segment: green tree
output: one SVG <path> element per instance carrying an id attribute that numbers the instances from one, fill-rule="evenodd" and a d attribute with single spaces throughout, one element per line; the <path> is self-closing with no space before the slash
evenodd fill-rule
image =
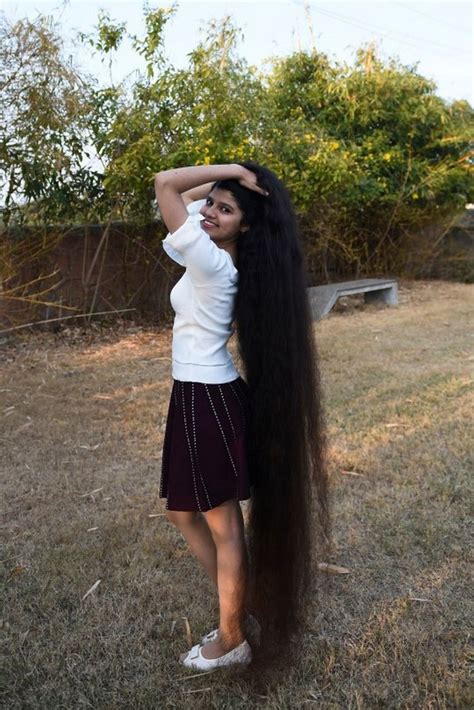
<path id="1" fill-rule="evenodd" d="M 383 270 L 389 268 L 387 245 L 396 250 L 401 239 L 433 221 L 449 218 L 473 198 L 474 190 L 470 150 L 474 113 L 468 102 L 456 102 L 450 106 L 434 93 L 436 85 L 417 73 L 415 67 L 407 67 L 392 59 L 385 63 L 378 59 L 374 46 L 358 50 L 354 66 L 331 64 L 326 56 L 317 52 L 300 52 L 276 61 L 268 79 L 265 97 L 265 131 L 268 141 L 262 153 L 289 185 L 302 216 L 305 232 L 309 235 L 308 246 L 315 259 L 332 254 L 336 263 L 349 265 L 356 272 L 369 268 Z"/>
<path id="2" fill-rule="evenodd" d="M 146 59 L 146 73 L 137 80 L 132 89 L 132 94 L 115 113 L 99 136 L 103 159 L 106 164 L 104 186 L 120 207 L 122 216 L 132 216 L 136 219 L 148 220 L 154 214 L 152 180 L 154 172 L 174 166 L 197 163 L 228 162 L 250 156 L 253 150 L 252 139 L 258 119 L 262 88 L 257 72 L 236 56 L 235 47 L 239 33 L 229 17 L 218 23 L 211 20 L 204 38 L 190 54 L 188 68 L 179 70 L 169 65 L 163 52 L 164 30 L 174 11 L 170 10 L 147 10 L 146 36 L 142 38 L 133 37 L 135 49 L 153 46 L 153 51 L 142 51 Z M 104 118 L 101 102 L 103 92 L 95 91 L 88 100 L 96 107 L 91 116 Z M 96 135 L 95 117 L 88 121 Z"/>
<path id="3" fill-rule="evenodd" d="M 2 14 L 0 20 L 0 99 L 3 117 L 0 127 L 0 188 L 3 199 L 2 217 L 5 226 L 12 222 L 57 220 L 69 218 L 81 204 L 89 204 L 103 190 L 97 174 L 84 164 L 86 138 L 83 126 L 88 110 L 85 79 L 62 54 L 62 44 L 52 19 L 39 15 L 34 22 L 24 19 L 11 25 Z"/>

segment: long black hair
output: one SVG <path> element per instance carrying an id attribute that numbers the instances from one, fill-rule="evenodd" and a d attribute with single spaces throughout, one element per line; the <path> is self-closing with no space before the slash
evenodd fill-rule
<path id="1" fill-rule="evenodd" d="M 251 228 L 239 236 L 237 247 L 238 291 L 236 296 L 234 316 L 237 328 L 238 346 L 251 396 L 251 417 L 248 442 L 248 459 L 253 485 L 247 527 L 247 535 L 250 563 L 248 606 L 263 625 L 264 636 L 273 646 L 287 643 L 300 629 L 304 619 L 318 555 L 329 540 L 329 519 L 325 429 L 318 358 L 306 288 L 305 265 L 296 216 L 287 189 L 272 171 L 252 161 L 239 163 L 257 174 L 258 184 L 269 192 L 268 198 L 242 186 L 235 180 L 220 180 L 212 186 L 231 191 L 244 214 L 243 222 Z"/>

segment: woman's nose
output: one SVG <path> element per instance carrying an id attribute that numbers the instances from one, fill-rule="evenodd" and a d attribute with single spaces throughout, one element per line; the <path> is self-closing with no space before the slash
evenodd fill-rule
<path id="1" fill-rule="evenodd" d="M 206 207 L 206 208 L 203 212 L 204 217 L 210 219 L 211 221 L 213 220 L 215 216 L 212 207 Z"/>

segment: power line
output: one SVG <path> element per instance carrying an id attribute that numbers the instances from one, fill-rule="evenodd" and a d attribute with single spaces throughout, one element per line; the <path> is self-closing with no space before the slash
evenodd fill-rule
<path id="1" fill-rule="evenodd" d="M 411 35 L 401 32 L 369 23 L 364 22 L 362 23 L 356 18 L 346 16 L 323 9 L 319 9 L 319 12 L 336 18 L 342 20 L 351 21 L 357 23 L 363 27 L 370 29 L 374 29 L 408 38 L 416 42 L 426 43 L 434 45 L 436 48 L 440 48 L 465 54 L 470 54 L 469 51 L 450 46 L 443 43 L 439 43 L 428 39 Z M 397 41 L 401 41 L 397 37 Z"/>
<path id="2" fill-rule="evenodd" d="M 395 37 L 396 41 L 414 47 L 419 48 L 420 43 L 428 43 L 433 45 L 438 49 L 454 52 L 470 55 L 470 52 L 457 48 L 410 35 L 369 23 L 361 22 L 355 18 L 343 15 L 319 8 L 314 8 L 320 13 L 332 18 L 336 19 L 346 24 L 351 24 L 354 26 L 364 29 L 375 30 L 383 32 L 385 34 L 400 35 L 404 38 L 406 37 L 410 39 L 408 40 Z"/>
<path id="3" fill-rule="evenodd" d="M 428 18 L 434 21 L 438 22 L 444 26 L 447 26 L 459 32 L 465 33 L 466 34 L 471 32 L 465 28 L 462 28 L 458 25 L 456 25 L 434 16 L 427 13 L 404 3 L 398 2 L 393 3 L 411 11 Z"/>

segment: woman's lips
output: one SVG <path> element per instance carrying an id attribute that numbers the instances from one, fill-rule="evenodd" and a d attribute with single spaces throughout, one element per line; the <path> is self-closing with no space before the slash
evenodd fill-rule
<path id="1" fill-rule="evenodd" d="M 206 219 L 205 218 L 202 222 L 202 225 L 206 228 L 210 228 L 218 226 L 211 222 Z"/>

